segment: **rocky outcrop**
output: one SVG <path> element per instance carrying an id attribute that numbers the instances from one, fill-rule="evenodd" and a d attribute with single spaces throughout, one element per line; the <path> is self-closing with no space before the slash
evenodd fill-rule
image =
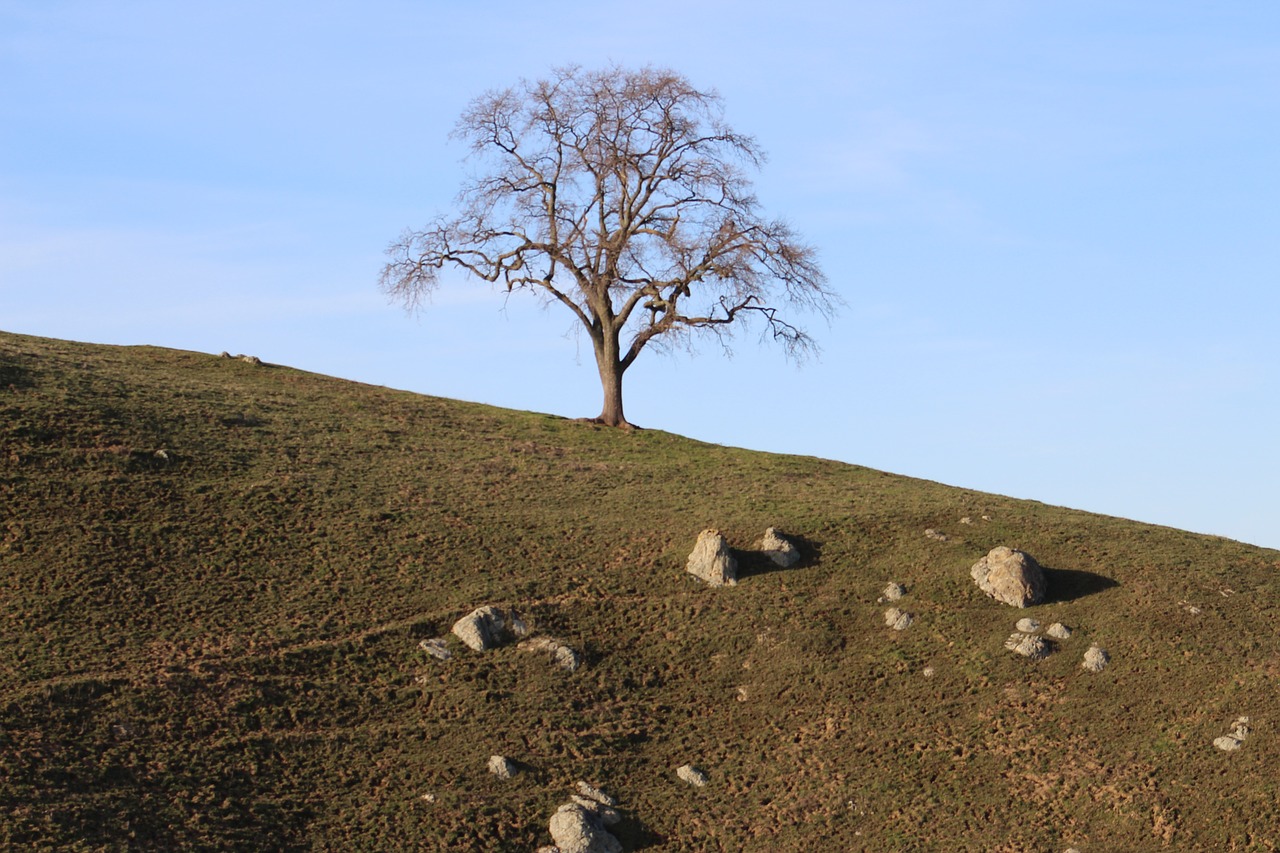
<path id="1" fill-rule="evenodd" d="M 708 529 L 701 532 L 686 565 L 686 570 L 712 586 L 734 585 L 737 581 L 737 563 L 730 550 L 726 539 L 718 530 Z"/>
<path id="2" fill-rule="evenodd" d="M 452 633 L 473 651 L 483 651 L 524 636 L 528 633 L 527 627 L 521 618 L 514 611 L 507 613 L 495 607 L 486 605 L 478 608 L 460 619 L 452 627 Z"/>
<path id="3" fill-rule="evenodd" d="M 1039 603 L 1044 600 L 1047 584 L 1043 570 L 1033 558 L 1024 552 L 1001 546 L 992 550 L 972 566 L 970 573 L 975 582 L 982 591 L 997 600 L 1015 607 L 1022 608 Z"/>
<path id="4" fill-rule="evenodd" d="M 755 550 L 760 551 L 776 565 L 783 568 L 789 568 L 797 564 L 802 556 L 794 544 L 784 537 L 774 527 L 766 528 L 763 538 L 755 546 Z"/>

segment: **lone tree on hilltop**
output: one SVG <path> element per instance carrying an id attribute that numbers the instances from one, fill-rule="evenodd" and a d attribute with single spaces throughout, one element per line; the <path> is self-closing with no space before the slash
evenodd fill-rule
<path id="1" fill-rule="evenodd" d="M 598 423 L 625 427 L 622 376 L 649 344 L 668 346 L 704 330 L 725 341 L 733 326 L 754 319 L 793 356 L 814 348 L 812 338 L 779 314 L 780 305 L 829 312 L 836 301 L 816 260 L 816 250 L 800 241 L 785 221 L 764 219 L 743 166 L 758 168 L 765 157 L 753 138 L 737 133 L 724 122 L 719 94 L 694 88 L 683 76 L 663 68 L 586 70 L 570 67 L 555 70 L 550 78 L 480 95 L 462 114 L 453 133 L 486 168 L 461 188 L 458 213 L 406 234 L 390 246 L 380 282 L 384 292 L 413 309 L 438 284 L 439 270 L 450 265 L 511 290 L 528 289 L 564 306 L 581 322 L 592 342 L 604 396 Z"/>

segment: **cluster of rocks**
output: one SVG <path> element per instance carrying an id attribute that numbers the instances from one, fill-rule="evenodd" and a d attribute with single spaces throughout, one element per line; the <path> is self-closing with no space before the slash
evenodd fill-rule
<path id="1" fill-rule="evenodd" d="M 1005 641 L 1005 647 L 1015 653 L 1034 660 L 1042 659 L 1051 653 L 1053 647 L 1046 638 L 1037 635 L 1041 628 L 1041 624 L 1038 620 L 1028 617 L 1019 620 L 1015 625 L 1015 632 Z M 1060 623 L 1055 623 L 1045 630 L 1045 636 L 1055 639 L 1067 639 L 1071 634 L 1071 630 Z"/>
<path id="2" fill-rule="evenodd" d="M 1043 602 L 1047 589 L 1047 582 L 1043 569 L 1028 553 L 1002 546 L 993 549 L 971 567 L 970 574 L 976 584 L 983 592 L 1001 602 L 1019 608 L 1023 608 Z"/>
<path id="3" fill-rule="evenodd" d="M 1028 617 L 1017 620 L 1014 631 L 1005 642 L 1005 648 L 1016 654 L 1035 660 L 1042 660 L 1054 651 L 1056 642 L 1065 641 L 1072 636 L 1072 629 L 1059 622 L 1052 623 L 1041 631 L 1042 626 L 1039 620 Z M 1108 653 L 1095 643 L 1086 651 L 1081 666 L 1087 670 L 1097 673 L 1106 667 L 1110 659 Z"/>
<path id="4" fill-rule="evenodd" d="M 897 607 L 889 607 L 884 612 L 884 622 L 886 626 L 898 631 L 904 630 L 911 625 L 914 619 L 914 615 Z M 877 603 L 891 602 L 900 600 L 906 593 L 906 589 L 902 584 L 895 582 L 889 582 L 883 591 Z"/>
<path id="5" fill-rule="evenodd" d="M 472 651 L 483 652 L 518 640 L 517 649 L 545 653 L 559 667 L 569 672 L 577 670 L 581 664 L 581 656 L 563 641 L 548 637 L 530 637 L 531 628 L 515 610 L 505 611 L 489 604 L 477 608 L 454 623 L 450 632 Z M 451 660 L 453 653 L 445 637 L 423 639 L 418 646 L 430 656 L 441 661 Z"/>
<path id="6" fill-rule="evenodd" d="M 256 356 L 243 354 L 232 355 L 225 351 L 220 353 L 219 357 L 223 359 L 230 359 L 242 361 L 259 367 L 262 363 L 261 359 Z"/>
<path id="7" fill-rule="evenodd" d="M 725 536 L 717 529 L 706 529 L 700 533 L 686 564 L 686 571 L 712 586 L 736 585 L 737 581 L 737 562 Z M 790 568 L 799 562 L 801 556 L 798 548 L 775 528 L 771 527 L 766 529 L 762 538 L 755 543 L 754 548 L 780 568 Z"/>
<path id="8" fill-rule="evenodd" d="M 539 847 L 536 853 L 622 853 L 622 844 L 607 830 L 622 820 L 614 798 L 584 781 L 580 781 L 577 786 L 577 792 L 571 795 L 569 801 L 560 806 L 550 821 L 549 830 L 555 845 Z"/>
<path id="9" fill-rule="evenodd" d="M 1250 718 L 1246 716 L 1240 716 L 1235 721 L 1231 732 L 1214 740 L 1214 746 L 1221 750 L 1231 752 L 1239 749 L 1251 731 L 1249 726 Z"/>

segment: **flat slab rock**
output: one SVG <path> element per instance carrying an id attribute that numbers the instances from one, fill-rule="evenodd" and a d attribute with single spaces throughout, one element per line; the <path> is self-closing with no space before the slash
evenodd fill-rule
<path id="1" fill-rule="evenodd" d="M 577 652 L 561 641 L 550 637 L 533 637 L 518 644 L 517 648 L 524 651 L 543 652 L 559 667 L 568 672 L 575 672 L 581 664 L 581 659 Z"/>
<path id="2" fill-rule="evenodd" d="M 1047 582 L 1043 569 L 1029 554 L 1000 545 L 991 551 L 972 566 L 970 573 L 974 581 L 983 592 L 1000 602 L 1022 608 L 1043 602 L 1047 588 Z"/>

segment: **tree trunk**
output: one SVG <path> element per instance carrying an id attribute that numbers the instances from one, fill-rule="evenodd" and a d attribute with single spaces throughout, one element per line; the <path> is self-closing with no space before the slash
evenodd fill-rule
<path id="1" fill-rule="evenodd" d="M 618 341 L 606 332 L 603 340 L 598 343 L 595 348 L 597 363 L 603 391 L 603 402 L 602 411 L 595 421 L 608 426 L 621 427 L 631 427 L 624 415 L 622 391 L 622 381 L 625 370 L 620 359 Z"/>

